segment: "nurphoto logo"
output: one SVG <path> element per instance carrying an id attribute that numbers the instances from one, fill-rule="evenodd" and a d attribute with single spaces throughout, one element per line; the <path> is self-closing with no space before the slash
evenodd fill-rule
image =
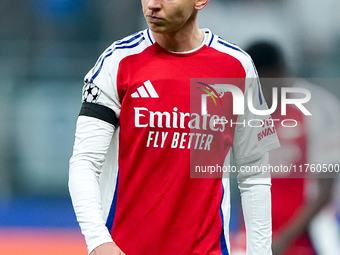
<path id="1" fill-rule="evenodd" d="M 225 93 L 230 93 L 232 97 L 232 109 L 233 115 L 245 115 L 245 106 L 255 116 L 261 116 L 270 115 L 278 109 L 279 102 L 280 101 L 281 116 L 287 116 L 287 105 L 295 105 L 305 116 L 310 116 L 313 114 L 303 105 L 310 101 L 311 97 L 310 91 L 304 88 L 292 87 L 280 87 L 281 96 L 279 101 L 278 87 L 272 87 L 272 104 L 270 108 L 262 107 L 263 101 L 261 92 L 259 91 L 259 87 L 253 88 L 252 87 L 248 88 L 246 95 L 238 86 L 231 84 L 208 84 L 204 82 L 196 82 L 205 87 L 196 87 L 204 92 L 201 96 L 201 115 L 204 116 L 209 115 L 208 107 L 207 104 L 208 100 L 213 100 L 215 107 L 224 107 L 221 99 Z M 287 127 L 294 127 L 299 123 L 293 119 L 280 119 L 282 126 Z M 262 119 L 249 119 L 248 123 L 250 127 L 258 127 L 264 124 Z M 229 121 L 225 118 L 218 119 L 214 119 L 214 124 L 227 124 Z M 274 122 L 280 120 L 272 119 L 272 126 Z M 294 98 L 290 97 L 295 94 Z M 258 100 L 258 103 L 253 101 Z"/>
<path id="2" fill-rule="evenodd" d="M 311 98 L 311 92 L 304 88 L 286 87 L 281 89 L 281 114 L 286 115 L 287 104 L 291 104 L 294 105 L 300 109 L 304 115 L 313 115 L 306 108 L 303 104 L 308 102 Z M 212 90 L 219 100 L 222 107 L 222 102 L 220 97 L 216 90 L 227 92 L 231 92 L 233 99 L 233 115 L 244 115 L 244 103 L 245 99 L 242 90 L 238 87 L 234 85 L 228 84 L 220 84 L 210 85 L 202 83 L 201 84 Z M 260 115 L 268 115 L 273 113 L 277 109 L 278 103 L 278 88 L 273 87 L 272 91 L 273 97 L 273 103 L 270 109 L 265 110 L 261 110 L 255 109 L 253 102 L 253 89 L 249 88 L 248 92 L 247 103 L 249 109 L 253 114 Z M 202 94 L 201 99 L 202 106 L 201 111 L 202 116 L 208 114 L 207 105 L 207 98 L 211 97 L 217 107 L 217 104 L 213 94 L 207 90 L 200 87 L 196 87 L 206 92 L 208 94 Z M 302 98 L 289 98 L 286 96 L 290 93 L 297 93 L 305 96 Z"/>

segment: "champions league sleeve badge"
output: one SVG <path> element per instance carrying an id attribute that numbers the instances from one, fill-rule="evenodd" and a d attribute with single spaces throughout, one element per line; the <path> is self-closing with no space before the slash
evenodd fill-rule
<path id="1" fill-rule="evenodd" d="M 101 89 L 92 83 L 86 83 L 83 88 L 82 98 L 82 102 L 95 103 L 96 103 L 101 93 Z"/>

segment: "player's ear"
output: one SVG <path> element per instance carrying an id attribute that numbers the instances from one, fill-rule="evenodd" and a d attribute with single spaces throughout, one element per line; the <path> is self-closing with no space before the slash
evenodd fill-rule
<path id="1" fill-rule="evenodd" d="M 209 0 L 196 0 L 195 8 L 196 10 L 200 10 L 202 9 L 208 4 Z"/>

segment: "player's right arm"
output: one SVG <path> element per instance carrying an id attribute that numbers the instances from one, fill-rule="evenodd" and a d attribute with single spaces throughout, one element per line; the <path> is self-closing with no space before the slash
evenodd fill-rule
<path id="1" fill-rule="evenodd" d="M 105 243 L 113 243 L 111 236 L 106 227 L 103 215 L 100 190 L 99 185 L 99 177 L 114 130 L 113 125 L 97 118 L 85 116 L 79 116 L 77 123 L 73 154 L 70 161 L 69 176 L 69 189 L 74 209 L 82 232 L 85 237 L 89 253 L 97 247 Z"/>
<path id="2" fill-rule="evenodd" d="M 75 213 L 86 242 L 89 254 L 110 255 L 115 255 L 124 254 L 114 243 L 106 225 L 106 219 L 104 209 L 104 205 L 102 201 L 103 195 L 100 190 L 102 183 L 100 177 L 102 173 L 104 163 L 107 159 L 107 154 L 114 135 L 115 127 L 118 121 L 120 110 L 120 102 L 116 87 L 117 62 L 112 54 L 113 50 L 111 46 L 101 55 L 96 64 L 85 77 L 85 81 L 83 93 L 82 107 L 77 122 L 73 154 L 70 160 L 69 173 L 69 189 Z"/>

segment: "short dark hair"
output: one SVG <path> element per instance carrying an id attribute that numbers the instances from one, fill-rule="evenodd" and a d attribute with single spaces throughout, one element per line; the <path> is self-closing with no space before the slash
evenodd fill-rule
<path id="1" fill-rule="evenodd" d="M 253 60 L 255 65 L 258 70 L 278 69 L 282 69 L 285 67 L 285 63 L 282 51 L 278 45 L 272 42 L 266 41 L 259 41 L 250 45 L 247 50 L 246 50 Z"/>

